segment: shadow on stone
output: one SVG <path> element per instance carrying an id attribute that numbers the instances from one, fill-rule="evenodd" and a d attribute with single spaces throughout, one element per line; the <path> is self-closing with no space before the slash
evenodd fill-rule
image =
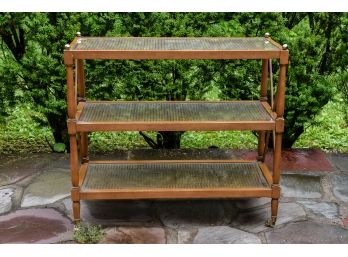
<path id="1" fill-rule="evenodd" d="M 215 225 L 228 224 L 232 216 L 236 215 L 230 207 L 229 213 L 226 213 L 224 206 L 223 201 L 215 200 L 195 200 L 191 201 L 156 201 L 157 211 L 158 215 L 165 226 L 172 227 L 178 227 L 186 225 L 190 226 L 205 225 Z"/>
<path id="2" fill-rule="evenodd" d="M 237 217 L 232 223 L 233 226 L 246 231 L 253 233 L 258 233 L 265 230 L 270 229 L 265 226 L 265 222 L 271 217 L 271 210 L 269 206 L 268 207 L 249 210 L 246 212 L 241 212 Z M 293 203 L 280 203 L 276 225 L 280 225 L 291 221 L 295 221 L 304 218 L 306 214 L 304 210 L 300 205 Z"/>
<path id="3" fill-rule="evenodd" d="M 152 202 L 150 201 L 127 201 L 105 200 L 100 201 L 81 201 L 81 217 L 82 221 L 92 224 L 98 224 L 106 226 L 128 225 L 151 224 L 158 224 L 159 222 L 153 217 Z M 72 215 L 71 203 L 71 199 L 64 200 L 64 204 L 68 212 L 68 215 Z"/>

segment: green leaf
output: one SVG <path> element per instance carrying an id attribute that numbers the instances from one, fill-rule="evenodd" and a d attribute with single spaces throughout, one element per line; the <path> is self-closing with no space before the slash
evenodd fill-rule
<path id="1" fill-rule="evenodd" d="M 55 152 L 61 153 L 65 152 L 66 148 L 66 145 L 63 143 L 57 143 L 55 144 L 54 144 L 53 148 Z"/>

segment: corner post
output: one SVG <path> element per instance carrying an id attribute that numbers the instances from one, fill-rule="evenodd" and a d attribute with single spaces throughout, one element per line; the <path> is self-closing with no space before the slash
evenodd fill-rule
<path id="1" fill-rule="evenodd" d="M 70 160 L 71 178 L 72 188 L 71 192 L 71 196 L 73 203 L 73 213 L 74 221 L 79 221 L 80 217 L 80 213 L 79 208 L 80 208 L 79 193 L 79 176 L 78 171 L 79 167 L 78 152 L 77 142 L 76 123 L 76 119 L 77 101 L 75 92 L 73 63 L 74 65 L 73 56 L 70 50 L 70 45 L 66 44 L 64 52 L 64 62 L 66 66 L 67 86 L 67 100 L 68 118 L 67 123 L 70 142 Z"/>
<path id="2" fill-rule="evenodd" d="M 271 219 L 267 222 L 269 226 L 274 226 L 277 218 L 278 208 L 280 193 L 280 185 L 279 187 L 280 179 L 280 165 L 281 159 L 282 137 L 284 129 L 284 112 L 285 100 L 286 78 L 286 71 L 288 63 L 288 47 L 285 43 L 282 47 L 280 59 L 279 61 L 280 65 L 279 79 L 279 83 L 276 96 L 275 110 L 277 114 L 276 123 L 275 144 L 273 160 L 273 172 L 272 197 L 271 206 L 272 210 Z"/>
<path id="3" fill-rule="evenodd" d="M 84 102 L 86 101 L 85 90 L 85 81 L 84 64 L 84 60 L 82 59 L 77 59 L 76 63 L 77 65 L 76 69 L 77 73 L 77 104 L 80 102 Z M 80 146 L 80 156 L 82 163 L 86 163 L 89 161 L 88 152 L 88 133 L 84 132 L 80 132 L 80 141 L 79 139 Z M 76 35 L 77 39 L 76 44 L 80 44 L 82 42 L 81 39 L 81 33 L 77 31 Z"/>
<path id="4" fill-rule="evenodd" d="M 260 101 L 263 102 L 267 102 L 268 98 L 267 97 L 267 88 L 268 74 L 268 70 L 269 60 L 267 59 L 262 59 L 262 74 L 261 78 L 260 97 Z M 266 131 L 259 131 L 258 134 L 258 161 L 264 162 L 265 161 L 266 147 L 267 142 L 266 137 Z M 265 33 L 264 40 L 264 44 L 269 44 L 270 33 Z"/>

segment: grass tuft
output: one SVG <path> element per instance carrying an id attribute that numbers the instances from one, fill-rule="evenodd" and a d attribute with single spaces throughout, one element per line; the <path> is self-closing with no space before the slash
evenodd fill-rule
<path id="1" fill-rule="evenodd" d="M 104 233 L 100 225 L 90 225 L 82 223 L 77 224 L 74 228 L 73 240 L 77 242 L 77 243 L 86 244 L 95 244 L 99 242 L 103 237 Z"/>

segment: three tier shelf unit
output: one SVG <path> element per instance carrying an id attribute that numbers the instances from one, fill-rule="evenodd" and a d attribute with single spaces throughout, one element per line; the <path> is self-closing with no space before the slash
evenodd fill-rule
<path id="1" fill-rule="evenodd" d="M 73 204 L 73 216 L 75 221 L 80 221 L 80 200 L 113 199 L 167 199 L 234 198 L 267 197 L 271 198 L 271 217 L 266 223 L 271 226 L 275 224 L 278 210 L 281 151 L 282 134 L 284 129 L 284 107 L 286 72 L 288 61 L 288 51 L 286 45 L 281 46 L 270 38 L 266 32 L 265 37 L 242 38 L 224 37 L 198 38 L 102 37 L 82 37 L 78 32 L 76 37 L 70 44 L 65 46 L 64 58 L 67 74 L 67 87 L 68 131 L 70 138 L 70 160 L 72 185 L 71 196 Z M 87 101 L 85 95 L 84 60 L 88 59 L 225 59 L 259 59 L 262 76 L 260 83 L 260 99 L 251 101 Z M 175 161 L 171 160 L 121 161 L 106 160 L 102 161 L 88 160 L 88 133 L 95 131 L 189 131 L 225 130 L 252 130 L 258 132 L 258 158 L 252 161 L 238 160 L 209 160 Z M 273 58 L 279 62 L 279 78 L 273 107 L 268 96 L 269 64 Z M 264 161 L 267 148 L 267 139 L 270 133 L 274 133 L 273 171 L 269 170 Z"/>

